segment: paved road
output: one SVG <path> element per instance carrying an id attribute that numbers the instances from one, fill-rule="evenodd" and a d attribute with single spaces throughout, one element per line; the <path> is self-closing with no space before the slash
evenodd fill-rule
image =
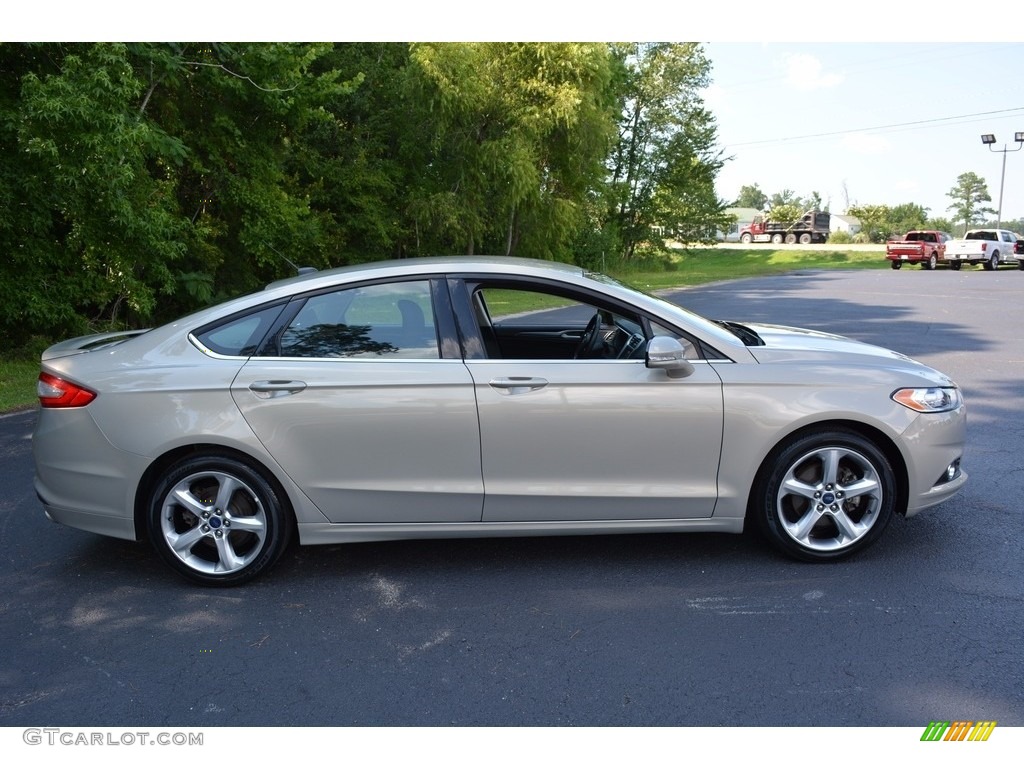
<path id="1" fill-rule="evenodd" d="M 370 544 L 305 548 L 291 552 L 267 578 L 233 591 L 203 590 L 179 580 L 146 547 L 55 526 L 44 519 L 31 487 L 30 412 L 0 421 L 0 726 L 431 725 L 924 725 L 935 719 L 997 720 L 1002 725 L 1024 725 L 1024 628 L 1020 499 L 1024 498 L 1021 374 L 1024 348 L 1018 328 L 1024 275 L 1016 271 L 905 271 L 797 274 L 683 291 L 680 300 L 710 316 L 812 326 L 886 344 L 944 369 L 961 381 L 969 399 L 969 484 L 961 496 L 911 520 L 896 519 L 881 542 L 853 561 L 819 567 L 789 562 L 748 535 L 673 535 Z"/>

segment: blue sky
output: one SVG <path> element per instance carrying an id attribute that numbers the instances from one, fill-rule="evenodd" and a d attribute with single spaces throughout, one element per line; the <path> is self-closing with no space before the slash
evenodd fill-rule
<path id="1" fill-rule="evenodd" d="M 948 194 L 959 174 L 972 170 L 987 181 L 993 208 L 997 209 L 1003 153 L 990 151 L 980 140 L 981 133 L 995 133 L 999 148 L 1017 149 L 1012 137 L 1024 128 L 1024 43 L 723 43 L 705 43 L 705 51 L 713 65 L 713 84 L 702 95 L 717 121 L 720 143 L 729 160 L 718 177 L 718 194 L 733 200 L 742 185 L 757 183 L 768 195 L 788 188 L 803 196 L 817 190 L 835 213 L 843 213 L 847 204 L 898 204 L 911 201 L 929 207 L 931 216 L 947 216 Z M 1002 220 L 1024 218 L 1024 152 L 1007 153 Z"/>

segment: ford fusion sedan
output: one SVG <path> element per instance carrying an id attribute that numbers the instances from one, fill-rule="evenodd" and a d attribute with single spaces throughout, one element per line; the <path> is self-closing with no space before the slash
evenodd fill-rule
<path id="1" fill-rule="evenodd" d="M 240 585 L 271 567 L 293 540 L 306 545 L 395 539 L 702 531 L 737 532 L 755 524 L 780 551 L 804 561 L 827 561 L 849 556 L 876 541 L 896 513 L 909 516 L 947 499 L 964 485 L 965 408 L 959 388 L 947 376 L 896 352 L 811 330 L 710 320 L 577 267 L 540 261 L 496 258 L 438 258 L 379 262 L 304 275 L 147 331 L 89 336 L 59 343 L 43 353 L 38 387 L 41 407 L 33 442 L 38 496 L 51 520 L 106 536 L 149 540 L 175 571 L 203 585 Z"/>

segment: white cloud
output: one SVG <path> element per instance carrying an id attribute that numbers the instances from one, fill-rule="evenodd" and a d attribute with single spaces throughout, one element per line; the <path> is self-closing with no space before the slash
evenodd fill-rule
<path id="1" fill-rule="evenodd" d="M 805 54 L 791 54 L 786 59 L 786 81 L 789 86 L 799 91 L 809 91 L 838 86 L 844 79 L 843 75 L 831 72 L 825 72 L 819 59 L 811 55 Z"/>
<path id="2" fill-rule="evenodd" d="M 844 148 L 859 154 L 868 155 L 875 155 L 887 153 L 891 148 L 891 143 L 883 137 L 861 133 L 852 133 L 844 136 L 840 143 Z"/>

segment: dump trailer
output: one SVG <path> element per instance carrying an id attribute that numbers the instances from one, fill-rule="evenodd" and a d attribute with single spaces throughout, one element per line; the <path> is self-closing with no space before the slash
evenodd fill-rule
<path id="1" fill-rule="evenodd" d="M 826 242 L 830 234 L 830 213 L 815 210 L 811 210 L 804 213 L 799 219 L 792 221 L 776 221 L 769 216 L 757 216 L 751 224 L 740 231 L 740 241 L 745 244 L 756 243 L 790 244 L 797 243 L 805 244 Z"/>

